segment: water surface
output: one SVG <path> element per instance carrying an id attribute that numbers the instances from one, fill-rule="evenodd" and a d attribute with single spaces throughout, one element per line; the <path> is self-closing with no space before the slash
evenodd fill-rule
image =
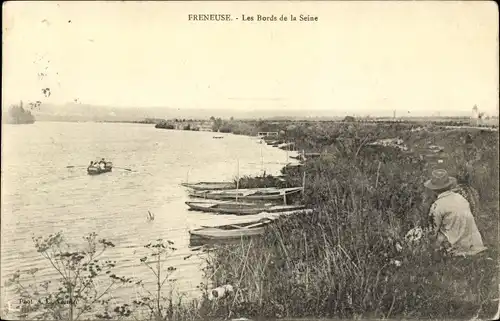
<path id="1" fill-rule="evenodd" d="M 138 262 L 145 252 L 144 245 L 159 238 L 172 240 L 178 250 L 167 263 L 178 268 L 173 277 L 177 279 L 176 289 L 182 293 L 197 295 L 196 286 L 202 281 L 200 269 L 201 260 L 196 256 L 183 260 L 190 253 L 188 230 L 198 226 L 253 219 L 253 217 L 224 216 L 188 211 L 184 202 L 188 199 L 186 190 L 178 184 L 187 181 L 230 180 L 237 175 L 256 175 L 263 169 L 272 174 L 277 174 L 287 159 L 286 152 L 257 142 L 255 138 L 225 134 L 223 139 L 213 139 L 213 133 L 154 129 L 152 125 L 135 124 L 38 122 L 31 125 L 3 125 L 2 142 L 1 272 L 2 282 L 14 271 L 37 267 L 41 278 L 52 279 L 56 277 L 48 262 L 37 253 L 31 240 L 31 236 L 44 236 L 61 231 L 71 244 L 82 244 L 82 236 L 92 232 L 115 243 L 116 247 L 107 252 L 106 257 L 118 261 L 118 274 L 142 279 L 149 283 L 153 280 L 150 272 Z M 95 176 L 86 175 L 85 167 L 90 161 L 103 157 L 112 161 L 115 167 L 130 168 L 133 172 L 115 168 L 113 172 Z M 135 295 L 134 290 L 124 289 L 116 295 Z M 148 210 L 155 214 L 155 220 L 150 223 L 147 219 Z"/>

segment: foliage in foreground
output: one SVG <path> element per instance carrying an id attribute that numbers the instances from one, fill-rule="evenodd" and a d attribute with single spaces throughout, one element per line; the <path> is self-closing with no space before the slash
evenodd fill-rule
<path id="1" fill-rule="evenodd" d="M 140 279 L 117 276 L 113 271 L 119 263 L 104 259 L 104 254 L 110 248 L 115 246 L 112 242 L 97 238 L 97 234 L 92 233 L 84 237 L 85 247 L 81 250 L 67 244 L 61 232 L 45 238 L 41 237 L 33 238 L 36 249 L 46 260 L 51 269 L 60 276 L 55 280 L 41 281 L 37 280 L 38 269 L 32 269 L 26 272 L 17 271 L 6 283 L 5 287 L 12 290 L 18 297 L 13 305 L 21 307 L 15 318 L 47 320 L 71 320 L 94 319 L 109 320 L 113 319 L 168 320 L 189 320 L 200 319 L 196 300 L 185 304 L 181 297 L 174 299 L 173 294 L 175 280 L 172 276 L 176 269 L 164 264 L 176 249 L 171 241 L 159 239 L 144 246 L 150 253 L 137 260 L 155 276 L 155 291 L 150 291 Z M 139 286 L 147 293 L 130 302 L 116 302 L 112 295 L 119 289 L 127 289 L 133 292 L 132 286 Z"/>

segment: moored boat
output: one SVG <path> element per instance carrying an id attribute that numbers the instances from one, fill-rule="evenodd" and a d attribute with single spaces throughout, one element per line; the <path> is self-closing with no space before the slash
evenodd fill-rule
<path id="1" fill-rule="evenodd" d="M 316 158 L 321 156 L 321 153 L 306 153 L 304 154 L 305 158 Z"/>
<path id="2" fill-rule="evenodd" d="M 277 147 L 283 150 L 286 150 L 292 148 L 294 145 L 294 143 L 281 143 L 283 144 L 279 144 Z"/>
<path id="3" fill-rule="evenodd" d="M 269 145 L 274 146 L 272 147 L 277 147 L 278 145 L 283 143 L 283 141 L 279 140 L 272 140 L 270 141 L 266 141 L 266 144 Z"/>
<path id="4" fill-rule="evenodd" d="M 289 195 L 302 191 L 304 187 L 284 188 L 279 188 L 274 187 L 270 188 L 263 188 L 245 189 L 223 190 L 214 190 L 194 191 L 189 194 L 191 197 L 195 197 L 208 199 L 225 200 L 235 199 L 244 200 L 280 200 L 284 198 Z"/>
<path id="5" fill-rule="evenodd" d="M 301 154 L 297 155 L 290 155 L 289 158 L 297 160 L 301 160 L 305 157 Z"/>
<path id="6" fill-rule="evenodd" d="M 200 245 L 206 242 L 223 242 L 239 240 L 245 238 L 258 236 L 263 234 L 267 225 L 273 221 L 269 219 L 264 219 L 256 222 L 238 223 L 212 227 L 206 226 L 189 231 L 190 237 L 190 245 Z"/>
<path id="7" fill-rule="evenodd" d="M 196 183 L 181 183 L 182 186 L 190 188 L 194 190 L 222 190 L 235 189 L 237 185 L 233 182 L 198 182 Z"/>
<path id="8" fill-rule="evenodd" d="M 252 215 L 265 212 L 268 213 L 275 213 L 305 209 L 303 205 L 287 205 L 265 204 L 252 203 L 234 202 L 222 202 L 212 201 L 208 202 L 198 201 L 189 201 L 185 203 L 193 210 L 223 214 L 246 215 Z"/>

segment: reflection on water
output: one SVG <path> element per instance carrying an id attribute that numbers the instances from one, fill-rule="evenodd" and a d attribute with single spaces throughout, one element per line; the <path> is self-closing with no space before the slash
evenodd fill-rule
<path id="1" fill-rule="evenodd" d="M 257 144 L 255 139 L 242 136 L 227 135 L 222 139 L 213 139 L 211 133 L 182 131 L 159 130 L 150 125 L 89 123 L 60 123 L 38 122 L 31 126 L 3 125 L 2 143 L 1 269 L 2 283 L 14 271 L 38 267 L 40 278 L 56 278 L 54 272 L 36 251 L 31 240 L 32 236 L 44 236 L 61 231 L 71 244 L 81 244 L 83 235 L 93 232 L 115 243 L 116 247 L 106 252 L 106 258 L 118 261 L 117 274 L 140 278 L 150 285 L 153 280 L 150 272 L 139 264 L 139 260 L 146 252 L 144 245 L 159 238 L 172 240 L 178 249 L 167 264 L 176 266 L 177 291 L 191 295 L 198 293 L 196 286 L 202 281 L 200 269 L 202 261 L 194 255 L 188 260 L 183 260 L 190 252 L 188 230 L 202 225 L 219 224 L 243 219 L 237 216 L 217 215 L 189 211 L 184 203 L 187 199 L 187 192 L 179 184 L 187 180 L 192 181 L 229 180 L 236 176 L 258 174 L 262 168 L 269 174 L 278 173 L 286 159 L 286 152 L 263 144 Z M 113 161 L 114 166 L 131 169 L 132 172 L 116 168 L 113 172 L 95 176 L 86 175 L 85 165 L 99 156 Z M 127 289 L 118 295 L 136 296 L 132 289 Z M 155 221 L 148 221 L 148 210 L 155 214 Z"/>

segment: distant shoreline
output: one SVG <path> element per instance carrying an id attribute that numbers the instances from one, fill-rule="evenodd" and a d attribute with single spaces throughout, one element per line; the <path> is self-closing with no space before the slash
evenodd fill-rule
<path id="1" fill-rule="evenodd" d="M 363 118 L 352 123 L 367 124 L 394 123 L 403 123 L 419 125 L 431 124 L 443 126 L 450 128 L 479 129 L 491 129 L 498 130 L 499 125 L 498 121 L 494 124 L 485 124 L 477 126 L 473 126 L 469 122 L 462 118 L 455 118 L 451 117 L 438 119 L 416 117 L 414 118 L 408 118 L 393 120 L 389 118 L 383 119 L 363 120 Z M 36 122 L 79 123 L 115 123 L 134 124 L 155 125 L 159 123 L 152 120 L 58 120 L 36 119 Z M 262 119 L 261 121 L 281 123 L 289 123 L 293 124 L 308 123 L 324 123 L 328 122 L 335 123 L 342 123 L 342 120 L 299 119 L 286 119 L 281 120 L 273 119 Z M 255 122 L 260 120 L 250 119 L 234 119 L 234 122 Z M 29 124 L 34 124 L 32 123 L 13 123 L 2 120 L 2 124 L 14 125 Z M 184 130 L 182 129 L 168 129 L 171 130 Z M 195 121 L 207 121 L 205 120 L 192 120 Z"/>

